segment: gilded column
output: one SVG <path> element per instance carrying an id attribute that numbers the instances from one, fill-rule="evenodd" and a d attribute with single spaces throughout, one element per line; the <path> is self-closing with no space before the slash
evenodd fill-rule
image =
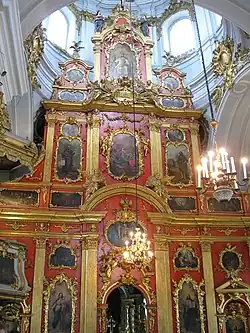
<path id="1" fill-rule="evenodd" d="M 97 326 L 96 327 L 97 317 L 97 254 L 98 236 L 91 235 L 86 237 L 85 242 L 83 242 L 82 255 L 81 285 L 81 306 L 80 329 L 80 333 L 96 332 Z"/>
<path id="2" fill-rule="evenodd" d="M 56 119 L 50 119 L 50 118 L 46 121 L 48 121 L 48 125 L 46 142 L 46 146 L 45 161 L 44 168 L 43 181 L 46 182 L 50 182 L 51 178 L 52 161 L 53 155 L 54 136 L 55 130 Z"/>
<path id="3" fill-rule="evenodd" d="M 159 174 L 162 179 L 163 176 L 162 154 L 161 135 L 160 131 L 161 127 L 161 123 L 157 120 L 150 120 L 150 132 L 151 152 L 151 174 L 154 175 Z"/>
<path id="4" fill-rule="evenodd" d="M 152 80 L 152 60 L 151 58 L 152 54 L 151 49 L 153 45 L 152 42 L 147 42 L 145 49 L 146 68 L 146 72 L 147 80 L 153 81 Z"/>
<path id="5" fill-rule="evenodd" d="M 45 259 L 46 240 L 44 239 L 38 238 L 40 239 L 36 239 L 36 250 L 35 259 L 34 274 L 33 285 L 32 302 L 32 306 L 31 327 L 30 332 L 34 332 L 39 333 L 41 330 L 42 309 L 43 297 L 43 286 Z"/>
<path id="6" fill-rule="evenodd" d="M 94 114 L 89 117 L 88 116 L 87 123 L 88 127 L 87 128 L 87 152 L 86 157 L 87 155 L 86 166 L 86 171 L 87 175 L 92 175 L 95 170 L 99 169 L 99 134 L 100 120 L 98 116 L 99 115 Z"/>
<path id="7" fill-rule="evenodd" d="M 94 36 L 92 39 L 93 44 L 94 42 L 94 49 L 93 47 L 94 53 L 94 81 L 100 81 L 101 77 L 101 58 L 100 41 L 101 41 L 100 34 L 97 35 L 99 36 Z"/>
<path id="8" fill-rule="evenodd" d="M 213 269 L 211 251 L 211 243 L 209 242 L 201 242 L 202 254 L 203 266 L 205 285 L 205 292 L 207 313 L 208 333 L 213 333 L 218 332 L 218 325 L 216 313 L 216 301 L 215 297 L 214 284 Z"/>
<path id="9" fill-rule="evenodd" d="M 157 235 L 155 238 L 155 246 L 156 248 L 155 253 L 156 261 L 155 259 L 156 271 L 156 282 L 157 304 L 158 328 L 158 333 L 173 333 L 173 324 L 172 303 L 171 284 L 170 271 L 169 246 L 168 241 L 161 236 Z"/>
<path id="10" fill-rule="evenodd" d="M 196 166 L 200 164 L 200 150 L 198 138 L 199 124 L 192 123 L 191 125 L 190 123 L 191 140 L 193 156 L 193 161 L 195 169 L 195 175 L 196 185 L 197 183 L 197 177 Z"/>

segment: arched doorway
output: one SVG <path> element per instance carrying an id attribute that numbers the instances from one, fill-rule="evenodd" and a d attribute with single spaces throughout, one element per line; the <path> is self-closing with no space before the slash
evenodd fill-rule
<path id="1" fill-rule="evenodd" d="M 135 333 L 146 333 L 147 329 L 147 303 L 146 299 L 140 290 L 134 286 L 130 285 L 120 285 L 111 291 L 107 299 L 107 333 L 124 333 L 128 332 Z"/>

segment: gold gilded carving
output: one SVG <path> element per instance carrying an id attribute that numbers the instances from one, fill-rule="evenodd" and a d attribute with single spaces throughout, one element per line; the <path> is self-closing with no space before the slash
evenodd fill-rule
<path id="1" fill-rule="evenodd" d="M 98 245 L 98 236 L 87 236 L 85 239 L 85 248 L 88 250 L 96 250 Z"/>
<path id="2" fill-rule="evenodd" d="M 220 253 L 219 257 L 219 261 L 220 265 L 227 275 L 227 277 L 232 278 L 237 278 L 239 273 L 241 270 L 243 265 L 242 258 L 242 254 L 240 254 L 235 250 L 237 246 L 231 246 L 231 244 L 227 244 L 227 247 L 223 249 Z"/>
<path id="3" fill-rule="evenodd" d="M 155 132 L 160 133 L 161 127 L 161 121 L 159 120 L 151 120 L 150 123 L 150 131 L 154 131 Z"/>
<path id="4" fill-rule="evenodd" d="M 45 316 L 44 323 L 45 321 L 44 333 L 48 333 L 49 331 L 49 311 L 51 311 L 50 306 L 50 300 L 51 296 L 56 289 L 56 285 L 59 284 L 60 286 L 64 281 L 68 289 L 71 299 L 71 307 L 72 311 L 71 318 L 71 323 L 70 332 L 73 333 L 75 332 L 75 316 L 76 312 L 77 290 L 77 283 L 68 277 L 64 274 L 60 274 L 50 281 L 45 283 L 46 290 L 44 292 L 44 301 L 45 305 L 44 308 Z"/>
<path id="5" fill-rule="evenodd" d="M 26 227 L 24 226 L 28 226 L 27 225 L 19 223 L 20 222 L 15 221 L 14 223 L 5 223 L 6 226 L 10 226 L 12 229 L 13 230 L 17 231 L 18 230 L 21 228 Z"/>
<path id="6" fill-rule="evenodd" d="M 185 235 L 191 231 L 193 231 L 193 229 L 184 228 L 180 229 L 176 228 L 172 230 L 179 232 L 183 235 Z"/>
<path id="7" fill-rule="evenodd" d="M 184 285 L 186 285 L 189 291 L 189 293 L 186 292 L 186 298 L 190 298 L 192 303 L 195 302 L 195 306 L 197 306 L 199 310 L 199 318 L 196 319 L 200 321 L 200 329 L 201 333 L 205 333 L 205 325 L 204 302 L 204 297 L 205 293 L 202 288 L 204 287 L 204 283 L 202 280 L 199 284 L 195 281 L 189 275 L 185 274 L 183 278 L 178 283 L 175 281 L 173 281 L 175 289 L 174 294 L 174 299 L 176 311 L 177 332 L 180 333 L 183 331 L 183 327 L 181 325 L 181 321 L 183 324 L 183 320 L 180 320 L 180 316 L 183 312 L 181 308 L 179 307 L 184 305 L 180 302 L 183 301 L 180 296 L 180 294 L 183 290 Z M 198 302 L 198 304 L 196 304 L 196 303 L 196 298 Z"/>
<path id="8" fill-rule="evenodd" d="M 154 307 L 148 307 L 149 320 L 148 323 L 148 332 L 154 332 L 155 323 L 156 311 L 157 309 Z"/>
<path id="9" fill-rule="evenodd" d="M 180 247 L 177 250 L 173 259 L 174 270 L 176 271 L 183 270 L 187 270 L 191 271 L 194 270 L 199 271 L 200 267 L 200 261 L 198 256 L 196 256 L 195 252 L 191 245 L 192 244 L 188 244 L 180 243 Z"/>
<path id="10" fill-rule="evenodd" d="M 206 242 L 204 241 L 199 244 L 201 244 L 202 252 L 211 252 L 211 247 L 212 243 L 210 242 Z"/>
<path id="11" fill-rule="evenodd" d="M 115 259 L 118 253 L 116 250 L 111 249 L 106 255 L 104 252 L 100 259 L 101 263 L 100 272 L 100 276 L 102 280 L 102 292 L 105 292 L 107 289 L 111 281 L 111 274 L 113 270 L 117 265 L 117 261 L 113 259 Z"/>
<path id="12" fill-rule="evenodd" d="M 229 236 L 233 233 L 237 231 L 236 229 L 224 228 L 226 229 L 219 230 L 217 231 L 223 233 L 227 236 Z"/>
<path id="13" fill-rule="evenodd" d="M 146 121 L 146 117 L 144 116 L 140 117 L 140 118 L 135 120 L 125 113 L 122 113 L 120 116 L 110 117 L 108 114 L 104 113 L 103 116 L 104 117 L 109 121 L 119 121 L 119 120 L 124 122 L 124 123 L 128 122 L 132 123 L 136 122 L 141 123 L 145 121 Z"/>
<path id="14" fill-rule="evenodd" d="M 120 179 L 125 180 L 130 180 L 134 179 L 138 177 L 142 174 L 144 165 L 143 156 L 146 157 L 149 151 L 150 144 L 148 138 L 147 140 L 144 133 L 140 128 L 135 131 L 129 129 L 125 124 L 123 127 L 115 130 L 111 128 L 106 128 L 107 136 L 102 137 L 101 143 L 101 147 L 102 153 L 106 158 L 106 163 L 109 174 L 114 178 L 120 180 Z M 138 158 L 139 156 L 138 165 L 138 172 L 136 176 L 131 176 L 124 174 L 120 176 L 113 175 L 111 171 L 111 150 L 113 142 L 114 137 L 121 134 L 128 134 L 134 137 L 136 141 L 136 147 L 138 151 Z"/>
<path id="15" fill-rule="evenodd" d="M 241 67 L 239 65 L 245 62 L 249 59 L 249 49 L 243 48 L 241 44 L 235 45 L 234 40 L 227 36 L 225 39 L 217 43 L 216 49 L 214 51 L 214 55 L 212 61 L 212 69 L 215 75 L 224 79 L 222 85 L 217 86 L 212 94 L 212 98 L 217 111 L 219 107 L 222 99 L 227 90 L 233 88 L 234 80 L 236 75 L 238 71 Z"/>
<path id="16" fill-rule="evenodd" d="M 11 125 L 8 112 L 6 106 L 3 101 L 3 94 L 0 90 L 0 135 L 4 133 L 6 131 L 10 131 L 11 129 Z"/>
<path id="17" fill-rule="evenodd" d="M 29 333 L 30 320 L 31 316 L 31 305 L 26 302 L 28 295 L 27 295 L 26 299 L 25 299 L 21 302 L 21 306 L 22 312 L 20 313 L 21 321 L 21 333 Z"/>
<path id="18" fill-rule="evenodd" d="M 101 306 L 103 307 L 98 307 L 98 317 L 100 333 L 106 333 L 107 327 L 107 312 L 108 306 Z"/>
<path id="19" fill-rule="evenodd" d="M 24 44 L 25 49 L 27 53 L 28 61 L 28 66 L 27 68 L 28 72 L 28 76 L 30 79 L 33 90 L 40 88 L 40 84 L 38 82 L 37 75 L 36 71 L 40 63 L 44 50 L 44 42 L 46 38 L 45 34 L 45 30 L 42 26 L 42 24 L 39 24 L 27 38 L 25 39 Z"/>
<path id="20" fill-rule="evenodd" d="M 159 236 L 155 236 L 154 239 L 155 247 L 156 251 L 169 251 L 169 242 L 166 238 Z"/>
<path id="21" fill-rule="evenodd" d="M 69 230 L 73 228 L 72 226 L 68 225 L 65 223 L 60 225 L 56 225 L 54 226 L 60 228 L 62 232 L 67 233 Z"/>
<path id="22" fill-rule="evenodd" d="M 99 189 L 105 186 L 106 186 L 106 182 L 105 177 L 104 177 L 99 169 L 95 169 L 93 173 L 87 176 L 84 186 L 86 190 L 85 195 L 85 200 L 87 200 Z"/>
<path id="23" fill-rule="evenodd" d="M 46 245 L 46 242 L 47 240 L 43 238 L 37 238 L 35 239 L 36 243 L 36 248 L 39 249 L 44 249 Z"/>
<path id="24" fill-rule="evenodd" d="M 35 231 L 38 232 L 49 232 L 50 224 L 48 223 L 41 222 L 37 222 L 36 225 Z"/>

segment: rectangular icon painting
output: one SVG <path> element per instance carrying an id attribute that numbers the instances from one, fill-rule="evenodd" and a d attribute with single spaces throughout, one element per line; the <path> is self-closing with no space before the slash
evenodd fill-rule
<path id="1" fill-rule="evenodd" d="M 68 179 L 74 181 L 81 179 L 81 143 L 79 139 L 74 139 L 70 140 L 65 138 L 60 139 L 57 151 L 56 174 L 57 178 L 61 180 Z"/>
<path id="2" fill-rule="evenodd" d="M 1 255 L 0 260 L 0 284 L 7 285 L 11 286 L 16 284 L 17 280 L 17 277 L 15 273 L 14 264 L 14 259 L 13 259 L 6 257 L 2 257 Z"/>
<path id="3" fill-rule="evenodd" d="M 209 198 L 208 203 L 208 210 L 212 212 L 237 212 L 241 211 L 241 203 L 239 198 L 233 198 L 229 201 L 223 201 L 219 202 L 214 198 Z"/>
<path id="4" fill-rule="evenodd" d="M 75 333 L 75 316 L 76 294 L 76 283 L 65 275 L 62 274 L 57 276 L 49 283 L 48 283 L 46 291 L 44 292 L 45 310 L 45 329 L 44 333 Z"/>
<path id="5" fill-rule="evenodd" d="M 173 184 L 189 184 L 191 181 L 191 171 L 190 164 L 189 151 L 186 145 L 182 144 L 168 144 L 166 148 L 166 170 L 167 176 L 169 176 L 171 180 L 170 183 Z"/>
<path id="6" fill-rule="evenodd" d="M 31 206 L 38 205 L 38 192 L 34 191 L 13 190 L 6 189 L 0 191 L 0 204 L 13 205 L 29 205 Z"/>
<path id="7" fill-rule="evenodd" d="M 190 197 L 171 197 L 168 199 L 168 203 L 172 211 L 194 211 L 196 208 L 196 201 L 194 198 Z"/>
<path id="8" fill-rule="evenodd" d="M 81 195 L 78 193 L 60 192 L 53 192 L 51 196 L 51 205 L 54 207 L 66 207 L 71 208 L 79 207 L 81 204 Z"/>

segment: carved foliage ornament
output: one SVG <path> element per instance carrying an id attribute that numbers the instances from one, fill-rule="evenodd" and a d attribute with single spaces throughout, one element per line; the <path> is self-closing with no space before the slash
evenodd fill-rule
<path id="1" fill-rule="evenodd" d="M 227 36 L 225 39 L 217 43 L 216 47 L 212 61 L 212 69 L 215 75 L 222 78 L 223 80 L 222 84 L 218 85 L 215 89 L 212 95 L 213 101 L 216 107 L 216 110 L 218 110 L 222 99 L 227 90 L 233 88 L 234 80 L 237 73 L 246 62 L 250 60 L 249 53 L 249 49 L 243 48 L 241 44 L 235 45 L 233 39 Z"/>
<path id="2" fill-rule="evenodd" d="M 8 112 L 6 108 L 6 106 L 3 101 L 3 94 L 0 90 L 0 135 L 4 133 L 6 130 L 9 131 L 11 130 L 11 125 Z"/>
<path id="3" fill-rule="evenodd" d="M 46 30 L 42 27 L 42 24 L 39 24 L 27 38 L 25 39 L 24 44 L 25 49 L 27 53 L 28 62 L 28 66 L 27 68 L 28 72 L 28 76 L 30 79 L 33 90 L 40 88 L 40 84 L 38 82 L 37 75 L 36 71 L 41 60 L 44 50 L 44 42 L 46 38 L 45 33 Z"/>

